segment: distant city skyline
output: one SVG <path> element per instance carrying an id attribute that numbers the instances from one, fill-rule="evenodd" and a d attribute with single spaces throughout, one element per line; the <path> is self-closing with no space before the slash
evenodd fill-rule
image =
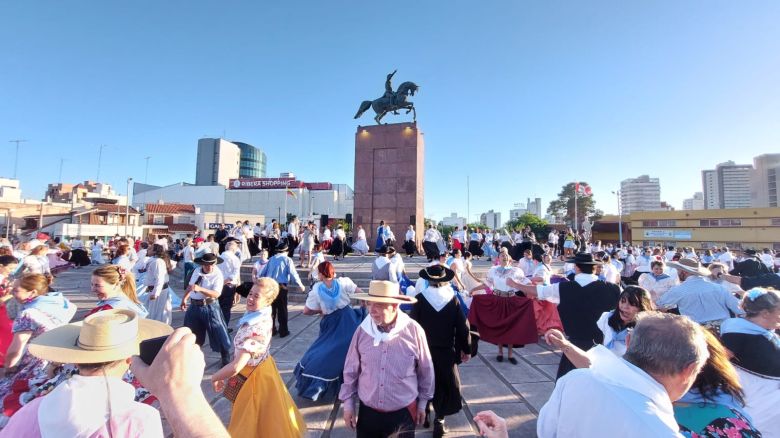
<path id="1" fill-rule="evenodd" d="M 6 21 L 0 32 L 0 121 L 0 176 L 13 177 L 15 140 L 27 140 L 19 145 L 18 175 L 24 195 L 40 199 L 62 170 L 62 182 L 92 180 L 98 173 L 98 156 L 102 145 L 100 176 L 121 193 L 128 177 L 145 182 L 159 186 L 194 180 L 198 138 L 215 137 L 246 142 L 266 152 L 268 176 L 291 170 L 303 180 L 353 184 L 354 134 L 356 125 L 374 122 L 351 119 L 361 101 L 380 96 L 386 74 L 397 69 L 394 86 L 411 79 L 421 86 L 414 98 L 419 129 L 425 133 L 425 216 L 441 219 L 453 211 L 470 214 L 469 223 L 491 208 L 507 219 L 514 203 L 541 197 L 543 213 L 565 184 L 579 180 L 590 184 L 599 210 L 617 213 L 616 192 L 623 180 L 647 173 L 660 180 L 660 198 L 680 210 L 684 200 L 702 189 L 702 172 L 728 160 L 749 165 L 755 156 L 780 150 L 780 74 L 780 3 L 686 2 L 673 4 L 604 2 L 598 4 L 509 2 L 487 5 L 401 1 L 392 4 L 354 3 L 345 8 L 315 1 L 303 8 L 282 4 L 235 3 L 228 7 L 207 2 L 137 5 L 91 2 L 78 8 L 52 1 L 6 3 L 1 8 Z M 414 11 L 395 29 L 391 15 Z M 388 28 L 379 38 L 371 33 L 372 25 Z M 411 120 L 403 115 L 385 117 L 389 123 Z"/>

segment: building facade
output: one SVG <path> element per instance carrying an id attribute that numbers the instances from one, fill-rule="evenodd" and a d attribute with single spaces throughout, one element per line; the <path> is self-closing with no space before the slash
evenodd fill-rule
<path id="1" fill-rule="evenodd" d="M 703 190 L 705 203 L 705 208 L 710 209 L 716 208 L 718 209 L 747 208 L 751 206 L 751 175 L 753 168 L 751 164 L 736 164 L 732 161 L 728 161 L 723 163 L 718 164 L 714 170 L 706 170 L 702 171 Z"/>
<path id="2" fill-rule="evenodd" d="M 656 212 L 633 212 L 628 219 L 633 243 L 643 245 L 691 246 L 700 250 L 724 245 L 737 250 L 751 248 L 759 249 L 766 248 L 780 249 L 780 208 L 753 208 Z"/>
<path id="3" fill-rule="evenodd" d="M 239 177 L 240 169 L 241 150 L 238 145 L 220 138 L 204 138 L 198 140 L 198 144 L 196 168 L 196 185 L 218 185 L 227 186 L 230 180 Z"/>
<path id="4" fill-rule="evenodd" d="M 683 210 L 703 210 L 705 206 L 704 201 L 704 194 L 701 192 L 695 192 L 692 198 L 684 199 L 683 202 Z"/>
<path id="5" fill-rule="evenodd" d="M 647 175 L 641 175 L 640 177 L 623 180 L 621 183 L 621 191 L 620 193 L 622 210 L 623 214 L 629 214 L 636 211 L 656 211 L 661 209 L 660 190 L 660 183 L 658 178 L 651 178 Z"/>
<path id="6" fill-rule="evenodd" d="M 466 226 L 467 222 L 466 218 L 457 216 L 457 213 L 453 212 L 449 216 L 442 219 L 440 223 L 445 226 L 449 226 L 454 227 L 456 226 L 462 228 Z"/>
<path id="7" fill-rule="evenodd" d="M 480 222 L 488 228 L 491 229 L 499 229 L 503 224 L 501 220 L 501 213 L 493 211 L 492 209 L 487 212 L 480 215 Z"/>
<path id="8" fill-rule="evenodd" d="M 239 178 L 266 178 L 266 170 L 267 158 L 265 153 L 259 148 L 253 146 L 246 143 L 233 141 L 240 148 L 240 157 Z"/>
<path id="9" fill-rule="evenodd" d="M 778 193 L 780 190 L 780 154 L 764 154 L 754 158 L 753 170 L 751 171 L 750 180 L 751 187 L 750 192 L 751 207 L 778 207 Z"/>

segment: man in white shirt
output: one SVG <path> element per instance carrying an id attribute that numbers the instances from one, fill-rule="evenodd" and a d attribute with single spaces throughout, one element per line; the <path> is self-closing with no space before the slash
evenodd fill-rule
<path id="1" fill-rule="evenodd" d="M 195 263 L 200 265 L 194 272 L 185 293 L 180 307 L 185 313 L 183 325 L 189 328 L 196 337 L 196 343 L 202 346 L 207 333 L 212 351 L 220 353 L 223 366 L 230 363 L 230 354 L 233 348 L 220 307 L 217 300 L 221 294 L 224 284 L 223 272 L 215 266 L 224 262 L 222 259 L 213 254 L 209 253 L 202 257 L 195 259 Z M 188 306 L 188 298 L 191 298 Z"/>
<path id="2" fill-rule="evenodd" d="M 230 240 L 226 243 L 225 250 L 220 256 L 225 262 L 218 267 L 222 272 L 224 280 L 224 286 L 218 300 L 226 326 L 229 326 L 232 307 L 240 299 L 240 295 L 236 295 L 236 287 L 241 284 L 240 276 L 241 260 L 237 257 L 236 252 L 238 249 L 238 240 Z"/>
<path id="3" fill-rule="evenodd" d="M 565 437 L 618 437 L 623 436 L 657 438 L 664 437 L 682 437 L 675 419 L 672 403 L 682 397 L 689 389 L 709 356 L 705 337 L 701 327 L 689 319 L 678 315 L 646 312 L 640 316 L 631 336 L 626 353 L 621 359 L 600 345 L 587 352 L 591 363 L 590 368 L 573 370 L 558 381 L 550 398 L 541 410 L 537 422 L 537 434 L 540 438 Z"/>
<path id="4" fill-rule="evenodd" d="M 773 272 L 774 262 L 774 261 L 773 257 L 769 248 L 764 248 L 762 254 L 760 254 L 760 259 L 766 266 L 770 271 L 771 272 Z"/>
<path id="5" fill-rule="evenodd" d="M 157 239 L 154 242 L 154 244 L 161 245 L 165 251 L 168 251 L 168 240 L 162 235 L 158 235 Z"/>
<path id="6" fill-rule="evenodd" d="M 729 271 L 734 270 L 734 259 L 728 247 L 723 247 L 723 251 L 718 257 L 718 261 L 722 263 L 727 266 Z"/>

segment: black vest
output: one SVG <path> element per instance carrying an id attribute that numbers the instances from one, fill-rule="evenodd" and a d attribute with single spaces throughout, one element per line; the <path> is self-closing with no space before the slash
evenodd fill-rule
<path id="1" fill-rule="evenodd" d="M 560 302 L 558 310 L 565 332 L 575 345 L 586 350 L 596 343 L 603 343 L 603 334 L 596 324 L 602 313 L 615 309 L 620 295 L 620 289 L 618 285 L 600 280 L 596 280 L 584 287 L 575 281 L 559 283 L 559 290 Z"/>

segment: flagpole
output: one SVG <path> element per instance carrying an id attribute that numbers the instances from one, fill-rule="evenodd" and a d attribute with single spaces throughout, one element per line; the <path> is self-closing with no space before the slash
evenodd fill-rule
<path id="1" fill-rule="evenodd" d="M 285 186 L 284 195 L 284 215 L 285 221 L 284 223 L 286 226 L 287 222 L 287 199 L 289 188 L 289 186 L 290 180 L 288 179 Z"/>
<path id="2" fill-rule="evenodd" d="M 579 184 L 577 181 L 575 184 L 574 209 L 574 225 L 575 233 L 578 233 L 578 214 L 577 201 L 579 188 Z"/>

